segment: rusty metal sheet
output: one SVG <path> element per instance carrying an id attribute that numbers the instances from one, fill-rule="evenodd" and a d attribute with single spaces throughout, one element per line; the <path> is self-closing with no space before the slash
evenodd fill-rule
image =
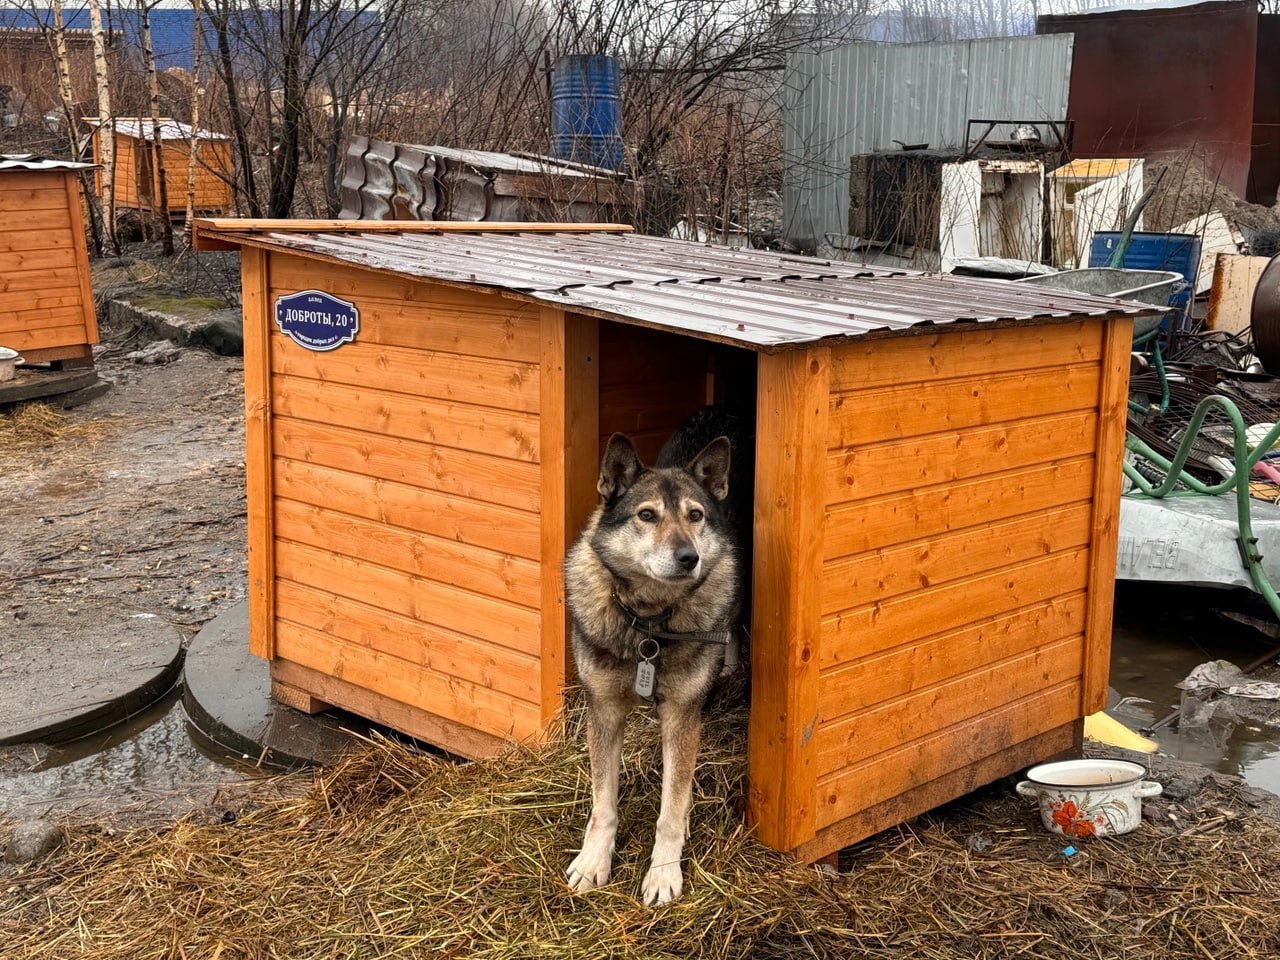
<path id="1" fill-rule="evenodd" d="M 243 243 L 314 255 L 396 275 L 500 291 L 594 315 L 661 328 L 758 350 L 800 346 L 822 340 L 965 322 L 1050 321 L 1113 314 L 1141 316 L 1162 312 L 1148 305 L 996 280 L 932 275 L 758 251 L 736 251 L 689 242 L 627 234 L 593 233 L 431 233 L 355 234 L 229 231 L 220 236 Z"/>
<path id="2" fill-rule="evenodd" d="M 1280 56 L 1275 55 L 1280 49 L 1280 14 L 1259 14 L 1254 99 L 1253 132 L 1248 201 L 1272 206 L 1277 200 L 1277 191 L 1280 186 Z"/>
<path id="3" fill-rule="evenodd" d="M 1246 193 L 1253 125 L 1254 71 L 1258 48 L 1257 5 L 1253 0 L 1216 0 L 1206 3 L 1168 8 L 1132 8 L 1090 14 L 1041 16 L 1037 21 L 1037 34 L 1073 34 L 1075 39 L 1069 98 L 1069 116 L 1075 121 L 1074 152 L 1077 157 L 1127 157 L 1203 150 L 1220 182 L 1241 197 Z"/>

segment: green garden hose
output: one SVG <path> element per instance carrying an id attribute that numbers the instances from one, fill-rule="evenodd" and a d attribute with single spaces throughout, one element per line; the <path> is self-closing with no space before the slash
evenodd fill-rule
<path id="1" fill-rule="evenodd" d="M 1247 449 L 1245 423 L 1236 405 L 1226 397 L 1213 395 L 1203 398 L 1198 404 L 1172 460 L 1167 460 L 1138 438 L 1129 434 L 1125 447 L 1167 472 L 1161 484 L 1152 484 L 1128 461 L 1123 464 L 1124 473 L 1136 488 L 1126 496 L 1160 498 L 1171 496 L 1220 495 L 1234 489 L 1236 494 L 1238 525 L 1238 547 L 1243 562 L 1257 591 L 1266 601 L 1275 615 L 1280 620 L 1280 597 L 1267 578 L 1252 530 L 1250 493 L 1248 479 L 1254 467 L 1280 436 L 1280 423 L 1276 424 L 1256 446 L 1251 454 Z M 1207 484 L 1185 472 L 1183 468 L 1208 412 L 1215 406 L 1223 410 L 1231 421 L 1234 435 L 1234 468 L 1232 476 L 1217 484 Z"/>

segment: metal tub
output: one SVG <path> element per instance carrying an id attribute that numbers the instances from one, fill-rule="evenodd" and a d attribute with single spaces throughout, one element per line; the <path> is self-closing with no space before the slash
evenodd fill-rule
<path id="1" fill-rule="evenodd" d="M 1091 267 L 1065 271 L 1011 281 L 1017 283 L 1032 283 L 1052 288 L 1111 297 L 1162 306 L 1169 306 L 1185 283 L 1183 275 L 1172 271 L 1144 270 L 1098 267 Z M 1161 316 L 1135 318 L 1134 336 L 1138 337 L 1155 330 L 1165 319 Z"/>

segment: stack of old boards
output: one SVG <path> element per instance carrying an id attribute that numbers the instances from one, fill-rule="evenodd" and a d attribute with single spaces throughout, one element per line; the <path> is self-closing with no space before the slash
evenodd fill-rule
<path id="1" fill-rule="evenodd" d="M 16 378 L 0 381 L 0 405 L 56 395 L 64 398 L 99 384 L 92 362 L 92 347 L 99 339 L 91 284 L 79 172 L 93 169 L 93 165 L 21 155 L 0 156 L 0 346 L 16 351 L 27 365 L 48 364 L 47 370 L 29 366 L 18 369 Z"/>
<path id="2" fill-rule="evenodd" d="M 251 650 L 270 661 L 277 696 L 305 708 L 337 704 L 467 756 L 491 755 L 506 739 L 539 739 L 561 707 L 567 651 L 561 559 L 594 501 L 601 442 L 614 430 L 630 433 L 650 458 L 675 424 L 708 400 L 727 404 L 756 422 L 748 815 L 763 842 L 809 861 L 1015 770 L 1079 746 L 1082 717 L 1105 706 L 1128 366 L 1133 319 L 1153 311 L 1146 305 L 983 280 L 934 276 L 643 237 L 611 225 L 308 222 L 196 221 L 196 247 L 242 249 L 249 482 Z"/>

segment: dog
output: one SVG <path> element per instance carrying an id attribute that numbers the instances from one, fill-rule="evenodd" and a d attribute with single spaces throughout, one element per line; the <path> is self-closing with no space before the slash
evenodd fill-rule
<path id="1" fill-rule="evenodd" d="M 722 674 L 732 669 L 742 600 L 743 565 L 729 498 L 733 447 L 717 408 L 702 408 L 669 439 L 653 467 L 644 466 L 630 438 L 615 433 L 606 444 L 597 487 L 601 500 L 566 556 L 566 598 L 572 621 L 572 648 L 578 675 L 587 695 L 587 742 L 591 768 L 592 808 L 580 852 L 567 869 L 568 883 L 578 893 L 609 882 L 615 845 L 620 760 L 625 720 L 632 710 L 650 701 L 655 706 L 661 725 L 663 767 L 662 796 L 649 870 L 642 883 L 642 900 L 653 907 L 679 898 L 683 887 L 682 863 L 704 704 Z"/>

